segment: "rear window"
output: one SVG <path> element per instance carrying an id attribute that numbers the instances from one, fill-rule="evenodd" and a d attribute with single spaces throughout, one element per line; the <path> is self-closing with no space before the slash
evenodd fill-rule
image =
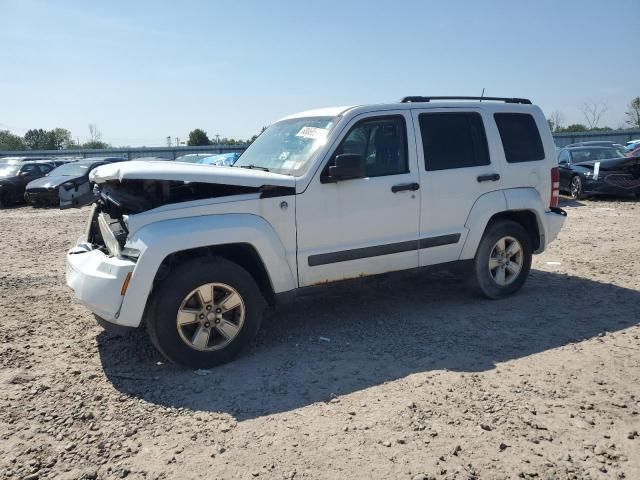
<path id="1" fill-rule="evenodd" d="M 424 152 L 425 165 L 426 171 L 432 171 L 488 165 L 490 163 L 487 144 L 486 136 L 481 116 L 477 113 L 471 112 L 460 112 L 456 113 L 426 113 L 418 115 Z"/>
<path id="2" fill-rule="evenodd" d="M 512 163 L 516 163 L 543 160 L 545 157 L 542 143 L 539 132 L 534 119 L 531 115 L 527 114 L 513 113 L 495 113 L 494 117 L 499 130 L 507 162 Z"/>

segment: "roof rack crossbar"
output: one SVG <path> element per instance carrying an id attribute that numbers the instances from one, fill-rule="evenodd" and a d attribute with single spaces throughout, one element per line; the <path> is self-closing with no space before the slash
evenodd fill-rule
<path id="1" fill-rule="evenodd" d="M 463 96 L 432 96 L 428 97 L 424 96 L 408 96 L 401 99 L 400 103 L 418 103 L 445 100 L 466 100 L 489 101 L 499 101 L 507 103 L 522 104 L 529 104 L 533 103 L 528 99 L 511 97 L 513 98 L 501 97 L 485 97 Z"/>

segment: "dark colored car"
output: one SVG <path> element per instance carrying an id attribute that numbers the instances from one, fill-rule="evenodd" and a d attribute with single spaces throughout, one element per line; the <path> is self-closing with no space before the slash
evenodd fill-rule
<path id="1" fill-rule="evenodd" d="M 579 142 L 567 145 L 565 148 L 578 147 L 609 147 L 614 148 L 620 152 L 620 153 L 625 154 L 626 150 L 624 146 L 618 143 L 613 142 L 609 141 L 586 141 L 584 142 Z"/>
<path id="2" fill-rule="evenodd" d="M 25 199 L 29 204 L 36 206 L 59 206 L 64 208 L 78 205 L 93 194 L 88 176 L 90 171 L 101 165 L 124 160 L 119 158 L 90 158 L 64 164 L 54 169 L 46 176 L 33 181 L 26 186 Z"/>
<path id="3" fill-rule="evenodd" d="M 589 195 L 600 194 L 625 195 L 633 194 L 640 195 L 640 158 L 631 158 L 624 155 L 615 147 L 591 147 L 574 147 L 562 149 L 558 154 L 558 161 L 560 176 L 560 190 L 570 193 L 573 198 L 579 199 Z"/>
<path id="4" fill-rule="evenodd" d="M 22 162 L 7 161 L 0 164 L 0 207 L 6 207 L 22 201 L 27 184 L 34 180 L 41 178 L 53 170 L 53 166 L 45 162 Z"/>

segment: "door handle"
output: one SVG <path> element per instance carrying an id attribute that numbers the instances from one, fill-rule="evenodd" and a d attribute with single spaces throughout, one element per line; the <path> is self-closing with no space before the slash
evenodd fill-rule
<path id="1" fill-rule="evenodd" d="M 391 192 L 396 193 L 402 191 L 415 191 L 419 189 L 420 187 L 419 183 L 412 182 L 414 183 L 408 183 L 395 185 L 391 187 Z"/>
<path id="2" fill-rule="evenodd" d="M 500 179 L 500 175 L 496 173 L 492 174 L 486 174 L 478 176 L 477 179 L 478 182 L 493 181 L 497 181 Z"/>

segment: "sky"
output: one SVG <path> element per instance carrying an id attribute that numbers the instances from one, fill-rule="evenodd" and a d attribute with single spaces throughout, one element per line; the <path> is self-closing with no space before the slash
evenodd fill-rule
<path id="1" fill-rule="evenodd" d="M 115 146 L 166 146 L 166 136 L 186 139 L 190 130 L 200 127 L 212 136 L 247 138 L 282 117 L 295 112 L 327 106 L 393 102 L 406 95 L 481 95 L 527 97 L 546 112 L 561 111 L 566 123 L 585 122 L 580 108 L 586 101 L 608 106 L 600 125 L 623 127 L 626 107 L 632 98 L 640 95 L 640 67 L 637 37 L 640 18 L 640 0 L 554 0 L 326 1 L 311 2 L 287 0 L 151 1 L 122 0 L 92 1 L 0 0 L 0 127 L 21 135 L 31 128 L 68 128 L 81 142 L 89 138 L 88 124 L 96 124 L 105 140 Z"/>

